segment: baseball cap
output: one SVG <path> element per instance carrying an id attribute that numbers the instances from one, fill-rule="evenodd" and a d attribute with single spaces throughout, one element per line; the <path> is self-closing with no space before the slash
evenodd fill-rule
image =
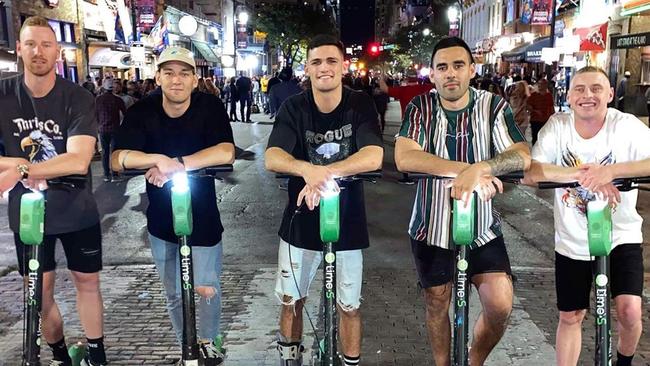
<path id="1" fill-rule="evenodd" d="M 157 62 L 156 66 L 159 68 L 164 63 L 172 61 L 176 61 L 188 64 L 190 66 L 196 71 L 196 64 L 192 53 L 188 49 L 181 47 L 177 47 L 175 46 L 166 48 L 160 55 Z"/>

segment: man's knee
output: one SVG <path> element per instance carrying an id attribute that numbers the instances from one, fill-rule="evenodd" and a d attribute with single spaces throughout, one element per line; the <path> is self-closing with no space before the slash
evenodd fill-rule
<path id="1" fill-rule="evenodd" d="M 424 289 L 425 301 L 428 313 L 437 314 L 444 313 L 445 316 L 448 309 L 451 293 L 451 284 L 443 284 L 445 285 L 435 286 Z"/>
<path id="2" fill-rule="evenodd" d="M 86 273 L 71 271 L 72 277 L 76 287 L 78 291 L 95 292 L 99 291 L 99 285 L 100 281 L 98 272 L 92 273 Z"/>
<path id="3" fill-rule="evenodd" d="M 507 325 L 512 311 L 512 303 L 509 301 L 504 300 L 491 304 L 483 309 L 487 322 L 492 325 L 501 327 Z"/>
<path id="4" fill-rule="evenodd" d="M 639 303 L 631 302 L 626 302 L 617 306 L 617 318 L 623 328 L 631 328 L 641 323 L 642 314 L 641 307 Z"/>
<path id="5" fill-rule="evenodd" d="M 560 315 L 559 320 L 561 326 L 580 326 L 586 314 L 586 310 L 582 309 L 583 310 L 570 311 L 566 312 L 564 311 L 560 311 Z"/>
<path id="6" fill-rule="evenodd" d="M 207 300 L 211 299 L 217 295 L 217 291 L 215 287 L 207 286 L 197 286 L 196 288 L 196 292 L 203 298 Z"/>

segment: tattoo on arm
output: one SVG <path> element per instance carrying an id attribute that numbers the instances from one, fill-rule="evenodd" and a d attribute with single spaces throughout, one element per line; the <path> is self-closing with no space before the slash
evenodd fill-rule
<path id="1" fill-rule="evenodd" d="M 490 167 L 492 176 L 497 176 L 505 174 L 516 171 L 522 171 L 525 167 L 525 162 L 522 156 L 516 151 L 506 151 L 496 156 L 492 159 L 485 161 Z"/>

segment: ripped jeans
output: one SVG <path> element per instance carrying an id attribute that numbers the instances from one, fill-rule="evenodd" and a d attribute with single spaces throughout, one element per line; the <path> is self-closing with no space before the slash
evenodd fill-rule
<path id="1" fill-rule="evenodd" d="M 292 297 L 292 301 L 284 305 L 292 305 L 297 300 L 307 297 L 311 285 L 322 262 L 322 251 L 317 251 L 299 248 L 291 245 L 281 239 L 278 254 L 278 268 L 275 291 L 277 297 L 282 303 L 284 296 Z M 344 311 L 356 310 L 360 307 L 363 269 L 363 258 L 361 249 L 336 252 L 336 290 L 337 302 Z M 293 271 L 291 264 L 293 262 Z"/>
<path id="2" fill-rule="evenodd" d="M 195 290 L 199 291 L 199 287 L 206 287 L 213 290 L 213 295 L 209 298 L 199 296 L 200 300 L 197 304 L 197 322 L 198 338 L 202 340 L 211 340 L 219 334 L 220 330 L 221 303 L 222 299 L 221 293 L 220 278 L 222 267 L 222 246 L 221 242 L 211 247 L 192 247 L 193 272 Z M 164 285 L 167 301 L 166 305 L 179 345 L 182 341 L 183 317 L 180 284 L 179 244 L 165 241 L 149 234 L 153 258 L 159 275 Z"/>

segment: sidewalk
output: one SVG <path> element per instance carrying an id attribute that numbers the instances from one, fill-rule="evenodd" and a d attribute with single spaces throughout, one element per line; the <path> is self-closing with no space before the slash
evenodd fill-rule
<path id="1" fill-rule="evenodd" d="M 106 313 L 105 333 L 107 352 L 111 365 L 164 365 L 172 363 L 179 355 L 164 305 L 164 297 L 154 268 L 150 265 L 108 267 L 102 273 L 102 284 Z M 364 279 L 364 342 L 363 353 L 364 365 L 432 365 L 424 321 L 424 309 L 420 294 L 414 282 L 415 274 L 411 269 L 391 272 L 375 268 L 366 272 Z M 226 265 L 222 279 L 223 287 L 223 331 L 228 352 L 227 366 L 277 366 L 275 340 L 279 307 L 274 294 L 275 266 L 270 264 L 263 267 Z M 508 365 L 545 366 L 553 352 L 542 331 L 534 325 L 518 299 L 509 330 L 487 365 Z M 0 365 L 12 366 L 19 363 L 22 344 L 22 323 L 17 299 L 21 298 L 19 276 L 14 272 L 0 279 L 0 287 L 4 290 L 0 296 L 0 360 Z M 74 302 L 74 294 L 67 271 L 58 271 L 56 297 L 64 317 L 67 343 L 71 344 L 79 339 L 81 332 Z M 318 312 L 320 273 L 312 288 L 309 305 L 309 313 L 319 329 Z M 305 344 L 308 348 L 314 344 L 308 320 L 305 319 Z M 475 320 L 479 309 L 474 303 L 470 317 Z M 49 349 L 43 349 L 44 360 L 49 360 Z M 477 299 L 475 292 L 472 298 Z"/>

